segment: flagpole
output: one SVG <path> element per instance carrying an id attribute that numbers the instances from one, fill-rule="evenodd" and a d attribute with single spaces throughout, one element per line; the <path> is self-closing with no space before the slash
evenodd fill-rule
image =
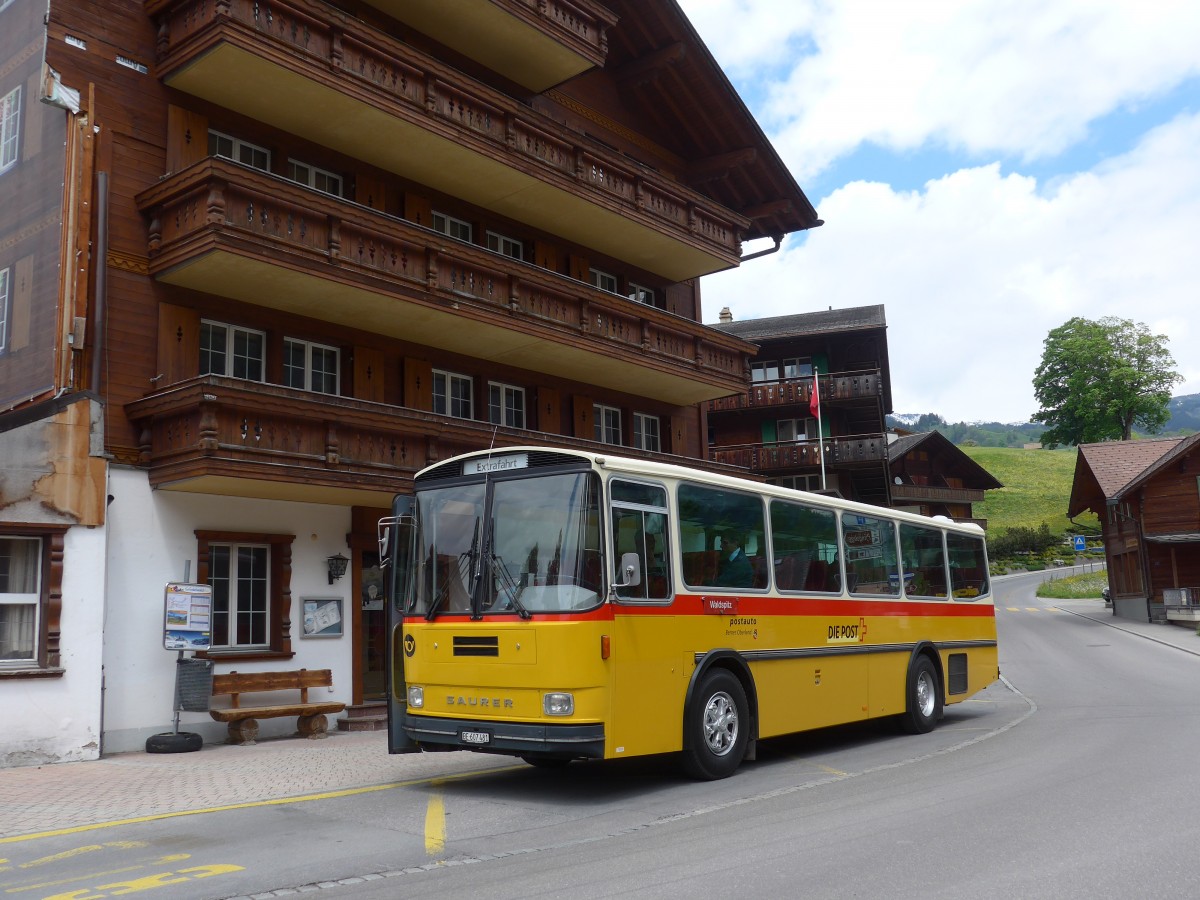
<path id="1" fill-rule="evenodd" d="M 821 409 L 819 391 L 818 370 L 814 364 L 813 371 L 813 381 L 812 388 L 813 394 L 810 400 L 810 411 L 815 410 L 817 421 L 821 482 L 821 491 L 826 490 L 826 477 L 823 447 L 823 435 Z"/>

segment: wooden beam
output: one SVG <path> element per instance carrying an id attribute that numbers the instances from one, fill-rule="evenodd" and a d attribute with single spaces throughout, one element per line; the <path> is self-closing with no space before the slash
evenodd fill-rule
<path id="1" fill-rule="evenodd" d="M 749 207 L 740 211 L 742 215 L 753 220 L 758 220 L 772 217 L 772 216 L 788 214 L 794 209 L 791 201 L 787 199 L 778 199 Z"/>
<path id="2" fill-rule="evenodd" d="M 686 46 L 680 41 L 646 54 L 620 67 L 613 72 L 614 78 L 619 82 L 634 82 L 643 83 L 654 80 L 662 69 L 676 64 L 686 57 Z"/>
<path id="3" fill-rule="evenodd" d="M 695 162 L 690 165 L 688 171 L 688 178 L 692 181 L 707 181 L 725 177 L 734 168 L 738 168 L 754 164 L 757 159 L 757 150 L 753 147 L 745 147 L 729 152 L 715 155 Z"/>

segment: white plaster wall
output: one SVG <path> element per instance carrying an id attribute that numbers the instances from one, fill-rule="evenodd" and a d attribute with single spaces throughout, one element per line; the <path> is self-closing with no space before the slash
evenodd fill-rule
<path id="1" fill-rule="evenodd" d="M 78 526 L 68 529 L 64 542 L 60 659 L 65 674 L 54 678 L 19 678 L 0 680 L 0 766 L 38 765 L 94 759 L 100 755 L 101 723 L 101 685 L 103 592 L 105 559 L 105 528 Z"/>
<path id="2" fill-rule="evenodd" d="M 104 638 L 105 687 L 103 753 L 144 749 L 146 737 L 174 729 L 174 680 L 178 651 L 163 649 L 163 593 L 166 582 L 177 581 L 197 578 L 197 529 L 293 534 L 291 583 L 292 659 L 239 663 L 216 662 L 215 672 L 331 668 L 334 690 L 310 693 L 310 699 L 352 700 L 352 637 L 349 629 L 351 573 L 329 586 L 325 558 L 339 552 L 349 556 L 345 538 L 351 527 L 351 510 L 344 507 L 151 490 L 144 471 L 113 466 L 110 477 L 108 580 Z M 342 596 L 347 623 L 340 639 L 300 639 L 300 599 L 309 596 Z M 207 713 L 180 713 L 180 730 L 201 733 L 207 742 L 224 741 L 226 725 L 214 722 Z M 296 733 L 295 719 L 261 719 L 260 738 Z"/>

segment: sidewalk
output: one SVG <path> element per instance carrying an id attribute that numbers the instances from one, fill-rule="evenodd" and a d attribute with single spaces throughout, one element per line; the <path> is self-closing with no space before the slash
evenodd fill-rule
<path id="1" fill-rule="evenodd" d="M 445 774 L 449 762 L 452 768 L 470 771 L 515 764 L 512 759 L 471 754 L 420 754 L 388 755 L 385 731 L 333 733 L 314 741 L 300 736 L 263 741 L 251 746 L 207 744 L 199 751 L 175 754 L 122 753 L 92 761 L 0 769 L 0 845 L 13 837 L 132 819 L 139 819 L 373 786 L 388 787 Z"/>
<path id="2" fill-rule="evenodd" d="M 1200 655 L 1200 637 L 1195 628 L 1166 624 L 1156 624 L 1115 617 L 1111 608 L 1106 608 L 1100 600 L 1054 600 L 1046 598 L 1042 601 L 1071 614 L 1087 618 L 1100 623 L 1194 655 Z"/>

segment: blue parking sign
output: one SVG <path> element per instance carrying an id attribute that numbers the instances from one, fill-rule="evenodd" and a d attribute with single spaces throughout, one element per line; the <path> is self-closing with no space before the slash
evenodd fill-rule
<path id="1" fill-rule="evenodd" d="M 1080 534 L 1073 537 L 1073 549 L 1077 552 L 1081 552 L 1086 551 L 1086 538 Z"/>

